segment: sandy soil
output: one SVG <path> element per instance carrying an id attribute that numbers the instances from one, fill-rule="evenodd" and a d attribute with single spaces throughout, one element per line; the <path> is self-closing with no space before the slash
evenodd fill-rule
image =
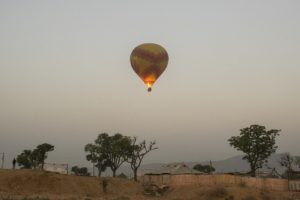
<path id="1" fill-rule="evenodd" d="M 37 170 L 0 170 L 0 200 L 12 200 L 16 199 L 29 200 L 34 200 L 38 199 L 43 200 L 97 200 L 154 200 L 158 199 L 175 200 L 300 200 L 300 193 L 286 193 L 270 191 L 262 191 L 239 186 L 233 187 L 226 187 L 222 186 L 208 187 L 191 186 L 176 188 L 172 188 L 161 197 L 152 197 L 144 195 L 144 190 L 142 185 L 133 181 L 117 178 L 106 178 L 108 184 L 106 193 L 103 192 L 102 183 L 103 179 L 92 177 L 82 177 L 70 175 L 62 175 L 54 173 Z"/>

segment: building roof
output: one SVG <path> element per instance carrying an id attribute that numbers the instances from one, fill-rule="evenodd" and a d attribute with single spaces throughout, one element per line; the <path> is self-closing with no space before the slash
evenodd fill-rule
<path id="1" fill-rule="evenodd" d="M 158 169 L 154 170 L 151 172 L 144 173 L 147 174 L 159 175 L 164 174 L 177 174 L 175 175 L 182 174 L 203 174 L 203 173 L 196 170 L 190 168 L 184 163 L 173 163 L 165 165 Z"/>

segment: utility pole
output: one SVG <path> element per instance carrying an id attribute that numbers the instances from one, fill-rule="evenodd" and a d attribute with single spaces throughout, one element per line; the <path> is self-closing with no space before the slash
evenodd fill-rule
<path id="1" fill-rule="evenodd" d="M 1 167 L 3 170 L 4 166 L 4 161 L 5 155 L 3 151 L 2 156 L 2 163 Z"/>

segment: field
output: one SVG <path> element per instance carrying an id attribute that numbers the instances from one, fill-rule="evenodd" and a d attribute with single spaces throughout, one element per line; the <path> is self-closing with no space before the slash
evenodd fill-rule
<path id="1" fill-rule="evenodd" d="M 66 200 L 137 200 L 163 199 L 170 200 L 293 200 L 300 199 L 300 193 L 295 193 L 267 191 L 257 190 L 252 188 L 248 188 L 242 185 L 231 187 L 226 187 L 218 185 L 211 187 L 187 186 L 186 187 L 172 188 L 162 196 L 146 196 L 144 193 L 144 187 L 140 184 L 132 181 L 119 178 L 105 178 L 107 181 L 107 190 L 104 194 L 102 184 L 103 180 L 95 177 L 84 177 L 69 175 L 64 175 L 36 170 L 0 170 L 0 200 L 12 200 L 16 199 L 25 200 L 34 200 L 38 199 L 43 200 L 55 200 L 57 199 Z"/>

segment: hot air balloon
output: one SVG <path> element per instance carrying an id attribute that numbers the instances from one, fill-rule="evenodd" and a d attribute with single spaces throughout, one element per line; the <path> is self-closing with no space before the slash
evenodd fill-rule
<path id="1" fill-rule="evenodd" d="M 151 43 L 146 43 L 140 45 L 133 49 L 133 50 L 130 57 L 131 65 L 133 69 L 146 85 L 148 88 L 148 92 L 150 92 L 152 87 L 155 82 L 164 71 L 166 69 L 168 62 L 168 55 L 166 50 L 161 46 L 157 44 Z"/>

